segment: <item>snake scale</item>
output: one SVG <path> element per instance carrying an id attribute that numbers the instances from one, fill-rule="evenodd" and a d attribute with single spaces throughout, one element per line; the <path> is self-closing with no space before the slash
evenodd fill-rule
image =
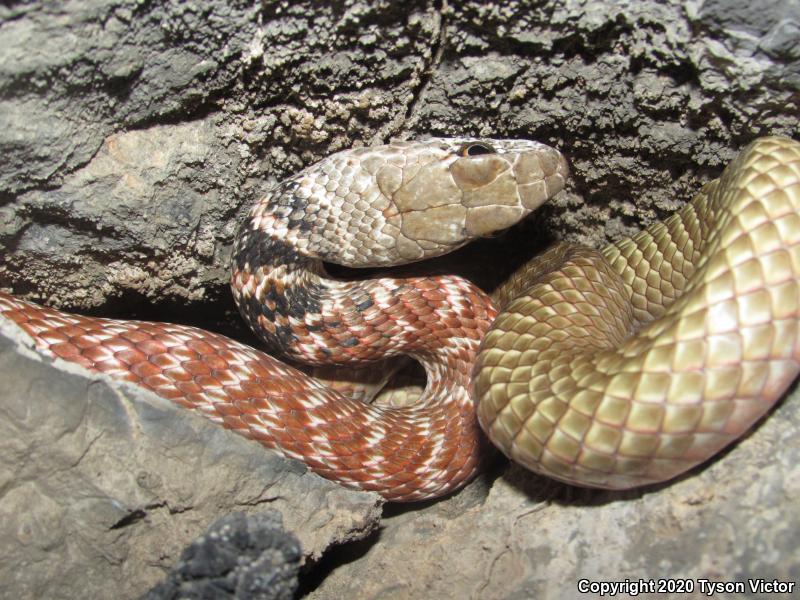
<path id="1" fill-rule="evenodd" d="M 800 144 L 785 138 L 761 138 L 742 151 L 726 170 L 672 217 L 600 251 L 561 243 L 524 267 L 491 297 L 459 276 L 341 280 L 327 274 L 324 262 L 356 267 L 398 265 L 439 255 L 517 223 L 565 186 L 566 162 L 558 151 L 533 141 L 433 139 L 339 152 L 283 181 L 254 205 L 238 232 L 233 251 L 231 286 L 241 314 L 272 352 L 305 364 L 363 365 L 393 355 L 408 355 L 424 365 L 429 383 L 416 405 L 402 409 L 365 403 L 346 396 L 267 354 L 214 333 L 187 326 L 94 318 L 64 313 L 0 292 L 0 313 L 30 336 L 39 351 L 139 385 L 304 463 L 316 472 L 349 487 L 375 491 L 395 502 L 438 497 L 465 484 L 491 450 L 480 428 L 507 455 L 532 470 L 579 485 L 620 489 L 672 478 L 704 460 L 740 436 L 778 400 L 800 370 L 798 331 L 800 312 Z"/>

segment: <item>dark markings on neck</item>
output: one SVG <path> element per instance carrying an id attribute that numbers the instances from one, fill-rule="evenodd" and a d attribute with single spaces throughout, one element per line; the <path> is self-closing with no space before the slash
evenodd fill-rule
<path id="1" fill-rule="evenodd" d="M 290 179 L 277 187 L 272 193 L 270 199 L 270 212 L 284 222 L 289 229 L 307 233 L 315 229 L 314 218 L 316 210 L 315 205 L 309 203 L 308 199 L 300 197 L 297 192 L 300 186 L 296 179 Z"/>
<path id="2" fill-rule="evenodd" d="M 261 299 L 254 297 L 243 299 L 239 308 L 243 316 L 271 348 L 284 352 L 299 341 L 289 325 L 291 321 L 310 323 L 319 320 L 314 317 L 322 311 L 322 297 L 326 292 L 324 282 L 309 282 L 305 277 L 301 286 L 299 275 L 313 264 L 313 260 L 302 256 L 286 242 L 258 229 L 249 229 L 242 233 L 235 247 L 233 261 L 234 268 L 245 272 L 245 266 L 249 265 L 251 273 L 255 274 L 259 267 L 263 267 L 266 280 L 259 286 L 262 291 Z M 259 316 L 275 325 L 274 332 L 266 331 L 259 326 Z M 275 275 L 275 268 L 283 265 L 280 281 Z"/>

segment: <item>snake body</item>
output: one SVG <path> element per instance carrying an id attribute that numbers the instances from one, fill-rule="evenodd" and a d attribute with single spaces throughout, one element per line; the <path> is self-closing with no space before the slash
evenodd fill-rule
<path id="1" fill-rule="evenodd" d="M 755 142 L 676 216 L 601 251 L 560 245 L 515 275 L 496 297 L 504 307 L 499 316 L 490 297 L 458 276 L 342 281 L 327 275 L 323 261 L 357 267 L 401 264 L 441 254 L 519 221 L 564 186 L 566 165 L 558 151 L 530 141 L 434 139 L 340 152 L 280 183 L 253 207 L 235 240 L 231 284 L 239 311 L 272 351 L 307 364 L 364 364 L 391 355 L 411 355 L 425 366 L 429 385 L 417 405 L 403 409 L 371 405 L 346 397 L 271 356 L 216 334 L 186 326 L 92 318 L 67 314 L 0 293 L 0 314 L 19 325 L 43 352 L 135 383 L 307 464 L 313 471 L 350 487 L 375 491 L 396 502 L 436 497 L 460 487 L 475 473 L 488 449 L 477 422 L 506 454 L 532 469 L 585 486 L 626 487 L 676 476 L 742 434 L 781 394 L 798 373 L 798 280 L 800 265 L 800 144 L 776 137 Z"/>
<path id="2" fill-rule="evenodd" d="M 400 264 L 439 255 L 519 221 L 564 186 L 566 165 L 558 151 L 533 141 L 433 139 L 420 142 L 400 142 L 381 147 L 351 150 L 336 154 L 284 181 L 255 204 L 237 234 L 233 253 L 231 285 L 239 311 L 272 351 L 309 364 L 357 364 L 397 354 L 411 355 L 424 365 L 430 384 L 416 406 L 404 409 L 368 405 L 346 397 L 268 355 L 218 335 L 178 325 L 99 319 L 66 314 L 0 294 L 0 313 L 20 325 L 44 352 L 140 385 L 304 463 L 319 474 L 350 487 L 376 491 L 392 501 L 409 501 L 439 496 L 463 485 L 476 471 L 488 448 L 477 422 L 469 392 L 470 376 L 479 343 L 497 313 L 489 297 L 470 282 L 454 276 L 403 279 L 379 278 L 347 282 L 326 275 L 323 261 L 358 267 Z"/>
<path id="3" fill-rule="evenodd" d="M 541 474 L 581 485 L 606 488 L 626 488 L 670 479 L 699 464 L 742 435 L 781 397 L 800 369 L 800 144 L 785 138 L 761 138 L 743 150 L 718 179 L 707 184 L 692 201 L 667 220 L 598 251 L 560 245 L 518 272 L 499 293 L 506 304 L 485 340 L 476 365 L 475 388 L 480 422 L 493 442 L 512 459 Z"/>

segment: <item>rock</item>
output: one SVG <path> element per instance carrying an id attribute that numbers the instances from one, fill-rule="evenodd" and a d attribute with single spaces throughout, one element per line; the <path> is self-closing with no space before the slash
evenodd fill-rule
<path id="1" fill-rule="evenodd" d="M 232 234 L 243 211 L 265 187 L 338 149 L 400 136 L 463 134 L 530 137 L 560 147 L 571 160 L 573 184 L 516 235 L 489 248 L 512 266 L 557 237 L 599 246 L 673 211 L 754 137 L 768 133 L 792 135 L 798 130 L 800 64 L 791 41 L 800 21 L 795 3 L 699 2 L 689 3 L 636 2 L 505 3 L 501 8 L 481 2 L 460 2 L 441 9 L 426 0 L 400 6 L 350 0 L 336 7 L 277 2 L 262 7 L 210 1 L 199 8 L 175 0 L 142 4 L 133 0 L 71 1 L 56 9 L 42 1 L 0 8 L 0 31 L 6 51 L 0 61 L 0 146 L 5 160 L 0 173 L 0 242 L 7 250 L 0 258 L 0 282 L 33 299 L 68 308 L 130 314 L 132 305 L 148 316 L 169 310 L 181 317 L 188 301 L 205 322 L 234 314 L 225 285 Z M 454 263 L 472 261 L 468 252 Z"/>
<path id="2" fill-rule="evenodd" d="M 171 570 L 167 579 L 152 589 L 143 597 L 147 600 L 176 600 L 180 598 L 224 598 L 272 600 L 291 600 L 297 587 L 297 576 L 301 555 L 300 544 L 294 536 L 283 531 L 280 513 L 271 510 L 249 516 L 242 513 L 231 513 L 215 521 L 204 534 L 185 549 L 178 564 Z"/>
<path id="3" fill-rule="evenodd" d="M 73 364 L 46 359 L 30 348 L 26 337 L 4 320 L 0 325 L 0 411 L 0 478 L 4 492 L 0 500 L 0 578 L 3 595 L 22 598 L 137 597 L 162 579 L 166 570 L 174 566 L 182 549 L 220 515 L 233 511 L 258 512 L 267 507 L 283 512 L 286 528 L 301 540 L 303 559 L 318 560 L 328 547 L 365 537 L 378 525 L 382 501 L 376 494 L 350 491 L 308 472 L 304 464 L 285 458 L 139 388 L 87 372 Z"/>
<path id="4" fill-rule="evenodd" d="M 221 127 L 208 120 L 111 135 L 88 164 L 66 177 L 58 190 L 28 192 L 18 196 L 14 206 L 1 207 L 2 221 L 11 225 L 14 251 L 7 256 L 12 284 L 24 276 L 25 286 L 35 288 L 39 297 L 84 308 L 96 307 L 111 297 L 127 293 L 146 298 L 177 298 L 197 302 L 206 299 L 212 289 L 230 295 L 223 283 L 226 279 L 237 206 L 232 199 L 221 193 L 219 188 L 240 183 L 235 170 L 240 161 Z"/>
<path id="5" fill-rule="evenodd" d="M 116 131 L 197 112 L 234 85 L 250 42 L 257 31 L 255 7 L 218 1 L 206 2 L 201 6 L 172 1 L 149 4 L 130 0 L 74 0 L 64 3 L 32 2 L 0 7 L 0 33 L 5 51 L 0 56 L 0 110 L 5 126 L 0 129 L 0 152 L 14 168 L 0 172 L 0 187 L 14 194 L 35 187 L 50 187 L 93 156 L 108 135 Z"/>

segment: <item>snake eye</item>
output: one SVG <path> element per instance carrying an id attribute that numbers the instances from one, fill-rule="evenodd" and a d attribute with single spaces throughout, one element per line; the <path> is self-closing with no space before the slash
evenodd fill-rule
<path id="1" fill-rule="evenodd" d="M 460 150 L 460 155 L 465 157 L 472 156 L 476 156 L 496 153 L 496 150 L 488 144 L 480 142 L 481 143 L 472 143 L 464 144 Z"/>

